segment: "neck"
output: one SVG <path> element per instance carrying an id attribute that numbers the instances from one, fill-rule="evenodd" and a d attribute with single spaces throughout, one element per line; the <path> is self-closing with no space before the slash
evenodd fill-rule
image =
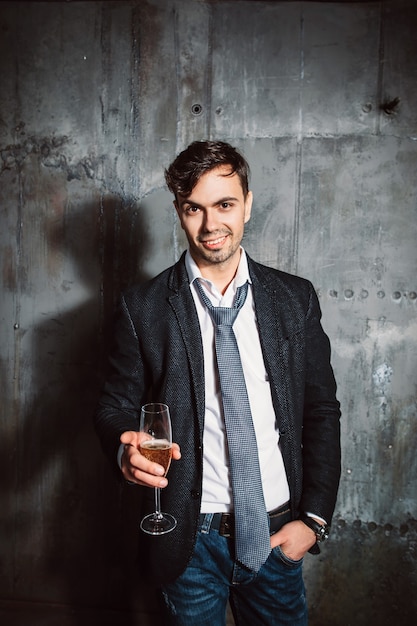
<path id="1" fill-rule="evenodd" d="M 222 263 L 208 263 L 206 264 L 196 261 L 202 276 L 212 282 L 216 287 L 220 293 L 224 294 L 228 287 L 235 277 L 239 265 L 241 252 L 239 251 L 238 255 L 234 258 Z"/>
<path id="2" fill-rule="evenodd" d="M 211 281 L 217 288 L 222 295 L 225 293 L 228 287 L 233 280 L 235 275 L 235 273 L 231 275 L 227 274 L 227 275 L 220 274 L 217 272 L 211 272 L 201 271 L 202 276 L 207 279 Z"/>

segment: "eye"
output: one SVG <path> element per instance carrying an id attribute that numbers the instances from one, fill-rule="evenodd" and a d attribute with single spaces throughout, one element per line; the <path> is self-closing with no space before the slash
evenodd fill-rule
<path id="1" fill-rule="evenodd" d="M 231 207 L 232 206 L 230 202 L 226 201 L 224 202 L 222 202 L 220 206 L 223 209 L 227 209 Z"/>
<path id="2" fill-rule="evenodd" d="M 189 207 L 185 207 L 185 212 L 191 214 L 195 214 L 199 212 L 199 207 L 195 206 L 187 206 Z"/>

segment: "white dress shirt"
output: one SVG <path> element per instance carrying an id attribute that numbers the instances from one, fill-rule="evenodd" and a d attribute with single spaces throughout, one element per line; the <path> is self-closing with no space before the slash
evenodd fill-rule
<path id="1" fill-rule="evenodd" d="M 190 282 L 190 288 L 196 305 L 203 341 L 205 381 L 205 419 L 203 439 L 203 483 L 201 513 L 227 512 L 233 509 L 232 495 L 229 472 L 226 434 L 221 405 L 221 398 L 216 365 L 214 341 L 214 324 L 202 301 L 194 282 L 197 278 L 214 306 L 232 306 L 237 287 L 248 281 L 249 287 L 246 300 L 233 326 L 238 345 L 242 363 L 256 436 L 264 496 L 267 511 L 271 511 L 289 500 L 289 488 L 279 443 L 279 433 L 274 412 L 268 378 L 265 368 L 258 331 L 252 289 L 245 252 L 241 248 L 241 258 L 236 275 L 223 296 L 212 282 L 202 277 L 198 267 L 187 250 L 185 262 Z"/>

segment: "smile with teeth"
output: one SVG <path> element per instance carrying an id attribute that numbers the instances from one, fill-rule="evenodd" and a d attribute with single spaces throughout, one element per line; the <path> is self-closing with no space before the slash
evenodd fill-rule
<path id="1" fill-rule="evenodd" d="M 202 240 L 203 245 L 210 247 L 217 246 L 221 244 L 226 240 L 227 236 L 228 235 L 224 235 L 222 236 L 215 238 L 217 239 L 209 240 Z"/>

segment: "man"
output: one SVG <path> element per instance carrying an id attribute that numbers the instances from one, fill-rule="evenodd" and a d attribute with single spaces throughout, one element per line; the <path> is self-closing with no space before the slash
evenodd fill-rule
<path id="1" fill-rule="evenodd" d="M 328 340 L 321 327 L 319 303 L 312 286 L 308 281 L 253 262 L 240 245 L 252 209 L 252 194 L 248 187 L 248 163 L 229 143 L 194 142 L 176 158 L 166 172 L 167 185 L 174 195 L 174 205 L 190 246 L 177 263 L 149 282 L 133 288 L 123 296 L 117 315 L 109 376 L 98 407 L 96 427 L 108 454 L 127 481 L 147 487 L 162 486 L 162 509 L 175 516 L 179 524 L 171 533 L 157 537 L 142 536 L 139 557 L 144 576 L 161 586 L 165 624 L 191 626 L 224 625 L 227 603 L 229 599 L 236 624 L 250 626 L 307 625 L 307 612 L 302 574 L 302 560 L 307 551 L 319 552 L 317 542 L 326 537 L 335 505 L 340 473 L 339 411 Z M 166 479 L 162 467 L 139 454 L 138 416 L 141 405 L 149 401 L 165 402 L 170 408 L 173 426 L 173 462 Z M 242 286 L 246 292 L 232 327 L 241 361 L 224 373 L 222 350 L 217 343 L 216 306 L 230 311 Z M 249 400 L 249 416 L 231 426 L 223 387 L 225 376 L 236 377 L 238 368 L 244 369 L 243 391 L 229 394 L 229 402 L 236 402 L 238 418 L 243 396 Z M 256 434 L 237 435 L 243 449 L 254 451 L 239 455 L 232 440 L 241 427 Z M 252 502 L 260 495 L 260 502 L 244 520 L 246 488 Z M 239 554 L 247 549 L 255 553 L 256 566 Z M 153 489 L 146 489 L 146 508 L 152 511 Z M 262 494 L 249 491 L 258 479 Z M 267 525 L 266 552 L 264 533 L 265 521 Z"/>

